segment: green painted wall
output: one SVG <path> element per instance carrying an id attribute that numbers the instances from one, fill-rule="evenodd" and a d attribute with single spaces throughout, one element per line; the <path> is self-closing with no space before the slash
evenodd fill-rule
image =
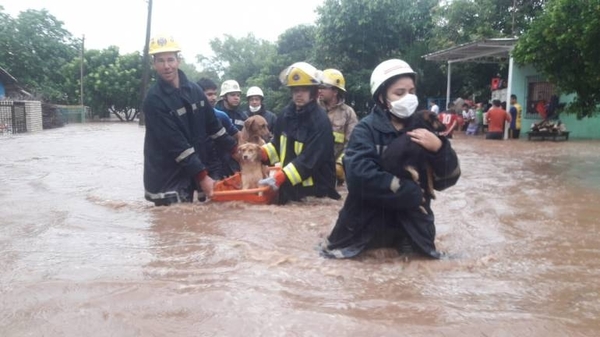
<path id="1" fill-rule="evenodd" d="M 600 139 L 600 117 L 586 118 L 579 120 L 573 115 L 561 114 L 560 118 L 570 132 L 569 138 L 580 139 Z M 525 66 L 521 67 L 515 64 L 513 68 L 512 94 L 517 95 L 518 102 L 522 105 L 524 110 L 526 109 L 528 81 L 528 77 L 537 76 L 541 75 L 531 66 Z M 520 137 L 525 139 L 532 124 L 542 120 L 539 118 L 532 119 L 525 116 L 525 111 L 523 111 L 522 127 Z M 567 103 L 573 101 L 574 95 L 560 95 L 560 103 Z"/>

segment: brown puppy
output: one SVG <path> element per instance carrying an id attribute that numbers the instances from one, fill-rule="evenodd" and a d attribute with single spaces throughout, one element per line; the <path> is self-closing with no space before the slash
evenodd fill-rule
<path id="1" fill-rule="evenodd" d="M 425 179 L 426 189 L 425 194 L 435 200 L 434 186 L 433 185 L 434 179 L 433 170 L 426 159 L 426 150 L 419 145 L 413 142 L 405 131 L 401 135 L 390 143 L 382 155 L 382 161 L 384 170 L 393 174 L 399 177 L 413 180 L 421 185 L 421 179 Z M 414 113 L 408 121 L 406 131 L 414 130 L 420 128 L 424 128 L 436 134 L 445 130 L 445 126 L 439 121 L 437 115 L 430 111 L 422 110 Z M 422 213 L 426 213 L 425 208 L 421 208 Z"/>
<path id="2" fill-rule="evenodd" d="M 429 130 L 437 135 L 441 132 L 445 131 L 446 129 L 445 125 L 439 120 L 438 116 L 434 112 L 427 110 L 419 110 L 413 115 L 412 126 L 413 129 L 420 128 L 424 128 Z M 426 165 L 427 181 L 427 186 L 428 184 L 427 193 L 432 197 L 430 198 L 435 199 L 435 195 L 433 185 L 434 178 L 433 175 L 433 168 L 428 164 Z M 415 179 L 415 174 L 416 172 L 414 167 L 410 172 L 416 182 L 419 181 L 418 172 Z"/>
<path id="3" fill-rule="evenodd" d="M 238 147 L 240 169 L 242 184 L 242 189 L 251 189 L 258 188 L 258 181 L 266 177 L 265 167 L 261 162 L 261 146 L 253 143 L 245 143 Z"/>
<path id="4" fill-rule="evenodd" d="M 268 128 L 268 124 L 265 118 L 259 115 L 255 115 L 250 117 L 244 122 L 244 126 L 241 132 L 241 143 L 252 143 L 260 145 L 265 145 L 265 139 L 268 139 L 270 136 L 270 132 Z"/>

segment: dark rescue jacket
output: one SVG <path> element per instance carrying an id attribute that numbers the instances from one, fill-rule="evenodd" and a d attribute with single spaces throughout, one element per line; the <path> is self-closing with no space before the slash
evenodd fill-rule
<path id="1" fill-rule="evenodd" d="M 396 131 L 392 124 L 387 113 L 376 106 L 369 115 L 360 121 L 353 131 L 344 156 L 344 164 L 348 194 L 335 226 L 330 235 L 322 252 L 326 257 L 345 258 L 356 256 L 367 248 L 388 247 L 399 248 L 407 238 L 411 245 L 424 254 L 433 257 L 440 257 L 435 248 L 435 232 L 434 217 L 430 207 L 430 197 L 425 194 L 427 215 L 417 210 L 423 199 L 422 188 L 427 187 L 427 177 L 421 177 L 421 187 L 411 179 L 397 177 L 383 169 L 382 156 L 387 147 L 405 131 Z M 433 168 L 435 190 L 442 190 L 455 184 L 461 175 L 458 159 L 449 142 L 445 138 L 441 138 L 442 146 L 436 154 L 428 152 L 425 159 Z"/>
<path id="2" fill-rule="evenodd" d="M 226 113 L 229 117 L 236 128 L 241 131 L 244 125 L 244 122 L 248 117 L 245 112 L 244 112 L 238 108 L 234 110 L 227 109 L 224 104 L 224 100 L 219 100 L 215 106 L 215 108 L 220 110 Z"/>
<path id="3" fill-rule="evenodd" d="M 296 105 L 292 102 L 285 108 L 275 124 L 273 140 L 264 145 L 271 164 L 279 162 L 287 178 L 285 183 L 279 189 L 279 203 L 284 204 L 288 201 L 298 201 L 307 196 L 326 197 L 339 200 L 340 196 L 335 189 L 335 163 L 333 155 L 334 142 L 330 122 L 325 112 L 314 100 L 300 110 L 296 110 Z"/>
<path id="4" fill-rule="evenodd" d="M 230 152 L 236 144 L 235 140 L 229 136 L 217 118 L 205 95 L 197 84 L 189 81 L 183 72 L 178 69 L 180 88 L 176 88 L 159 77 L 157 83 L 150 88 L 144 100 L 143 109 L 145 115 L 146 129 L 144 144 L 144 176 L 145 198 L 158 204 L 167 204 L 178 201 L 192 201 L 194 188 L 196 189 L 194 178 L 200 171 L 207 169 L 206 165 L 209 161 L 211 153 L 207 139 L 212 139 L 216 147 L 222 152 Z"/>

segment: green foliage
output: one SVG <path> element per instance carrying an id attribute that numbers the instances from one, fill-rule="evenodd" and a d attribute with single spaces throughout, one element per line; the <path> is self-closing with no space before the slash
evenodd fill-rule
<path id="1" fill-rule="evenodd" d="M 126 121 L 132 121 L 137 115 L 137 109 L 141 104 L 139 91 L 141 86 L 142 64 L 142 56 L 138 53 L 120 55 L 119 50 L 115 45 L 102 50 L 89 50 L 85 52 L 84 61 L 84 104 L 90 106 L 94 114 L 100 117 L 107 117 L 111 112 L 120 119 Z M 80 58 L 75 58 L 62 68 L 63 72 L 70 75 L 65 83 L 65 87 L 68 93 L 68 104 L 78 104 L 80 97 Z"/>
<path id="2" fill-rule="evenodd" d="M 0 47 L 0 65 L 12 74 L 18 80 L 21 85 L 45 99 L 57 102 L 65 102 L 62 86 L 65 79 L 60 70 L 63 65 L 75 57 L 78 52 L 76 41 L 68 31 L 63 28 L 63 23 L 50 14 L 47 10 L 27 10 L 20 13 L 16 19 L 10 18 L 7 14 L 0 12 Z"/>
<path id="3" fill-rule="evenodd" d="M 551 82 L 555 83 L 563 94 L 576 93 L 577 97 L 575 101 L 567 106 L 565 112 L 577 114 L 578 118 L 589 117 L 597 113 L 600 102 L 600 65 L 598 61 L 600 54 L 600 0 L 581 1 L 577 0 L 551 0 L 548 4 L 544 13 L 532 24 L 530 28 L 520 39 L 514 51 L 515 60 L 521 64 L 531 64 L 538 70 L 545 74 Z"/>
<path id="4" fill-rule="evenodd" d="M 421 56 L 427 52 L 425 42 L 433 26 L 431 14 L 437 4 L 437 0 L 374 0 L 370 1 L 354 0 L 327 0 L 317 11 L 319 15 L 317 22 L 317 51 L 318 66 L 339 69 L 346 76 L 349 90 L 347 101 L 354 104 L 356 109 L 360 111 L 367 109 L 371 98 L 369 90 L 370 74 L 377 64 L 389 58 L 402 58 L 421 74 L 420 68 L 425 66 Z M 419 81 L 427 81 L 421 77 Z"/>
<path id="5" fill-rule="evenodd" d="M 488 38 L 519 36 L 541 12 L 546 0 L 455 0 L 450 2 L 446 2 L 435 8 L 433 18 L 435 25 L 430 33 L 428 41 L 430 50 L 434 51 L 452 47 L 461 44 Z M 475 95 L 477 100 L 489 99 L 491 94 L 489 88 L 490 78 L 500 74 L 502 78 L 507 78 L 508 69 L 506 64 L 488 64 L 461 63 L 452 65 L 451 97 Z M 442 71 L 446 73 L 446 65 L 438 65 Z M 433 97 L 436 90 L 428 90 Z M 446 96 L 438 91 L 438 95 Z"/>

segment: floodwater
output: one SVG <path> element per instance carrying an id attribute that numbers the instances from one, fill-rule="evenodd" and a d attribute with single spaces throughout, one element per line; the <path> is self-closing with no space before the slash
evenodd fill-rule
<path id="1" fill-rule="evenodd" d="M 0 137 L 0 336 L 598 336 L 600 329 L 600 150 L 600 142 L 570 140 L 566 142 L 490 141 L 462 136 L 452 141 L 461 161 L 463 176 L 456 186 L 439 194 L 433 205 L 438 225 L 438 247 L 454 258 L 438 261 L 399 257 L 391 251 L 375 251 L 355 260 L 328 260 L 320 257 L 315 248 L 331 227 L 343 202 L 314 200 L 285 206 L 249 205 L 236 202 L 181 205 L 157 208 L 143 199 L 142 172 L 142 149 L 144 129 L 132 124 L 83 124 L 35 133 Z"/>

